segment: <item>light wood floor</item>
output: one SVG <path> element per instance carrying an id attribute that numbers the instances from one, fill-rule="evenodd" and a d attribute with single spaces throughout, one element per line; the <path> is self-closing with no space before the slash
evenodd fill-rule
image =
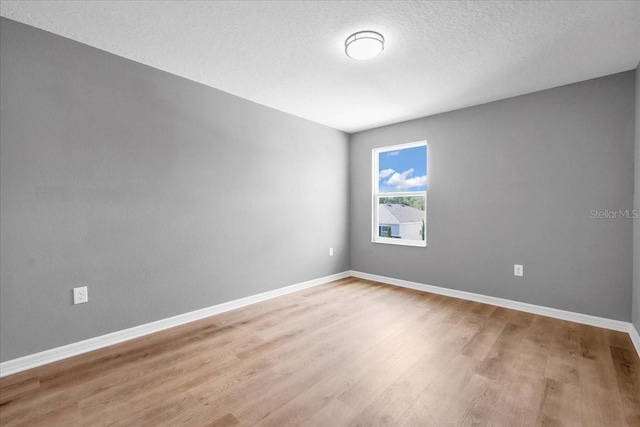
<path id="1" fill-rule="evenodd" d="M 640 361 L 627 334 L 620 333 L 462 300 L 349 278 L 227 313 L 12 376 L 0 380 L 0 424 L 39 426 L 105 425 L 312 426 L 387 425 L 402 426 L 523 425 L 640 426 Z"/>

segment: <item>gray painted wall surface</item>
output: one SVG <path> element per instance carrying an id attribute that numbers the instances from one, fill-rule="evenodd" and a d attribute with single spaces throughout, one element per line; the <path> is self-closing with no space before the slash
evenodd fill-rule
<path id="1" fill-rule="evenodd" d="M 633 209 L 634 151 L 634 71 L 610 76 L 363 132 L 352 135 L 350 148 L 351 212 L 350 216 L 351 266 L 353 270 L 626 321 L 631 319 L 633 221 L 629 219 L 591 219 L 590 210 Z M 427 228 L 428 247 L 404 247 L 371 243 L 371 148 L 424 140 L 429 143 Z M 516 263 L 524 265 L 524 277 L 513 277 L 513 267 Z"/>
<path id="2" fill-rule="evenodd" d="M 633 316 L 632 320 L 636 329 L 640 334 L 640 62 L 635 71 L 635 169 L 634 192 L 634 206 L 639 217 L 634 220 L 634 241 L 633 245 L 634 261 L 633 286 L 632 308 Z"/>
<path id="3" fill-rule="evenodd" d="M 210 88 L 3 18 L 0 27 L 0 117 L 0 208 L 0 361 L 6 360 L 348 269 L 348 134 L 264 107 Z M 88 285 L 90 302 L 72 306 L 72 287 Z M 335 257 L 328 257 L 328 247 L 335 247 Z"/>

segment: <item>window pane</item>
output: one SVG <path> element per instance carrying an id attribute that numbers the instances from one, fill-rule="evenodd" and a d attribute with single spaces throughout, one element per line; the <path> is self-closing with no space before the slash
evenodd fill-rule
<path id="1" fill-rule="evenodd" d="M 378 192 L 426 191 L 427 163 L 427 146 L 414 147 L 382 152 L 378 152 Z"/>
<path id="2" fill-rule="evenodd" d="M 378 197 L 378 237 L 382 237 L 398 239 L 419 240 L 424 241 L 426 233 L 425 222 L 425 206 L 426 198 L 423 196 L 405 196 L 401 197 Z"/>

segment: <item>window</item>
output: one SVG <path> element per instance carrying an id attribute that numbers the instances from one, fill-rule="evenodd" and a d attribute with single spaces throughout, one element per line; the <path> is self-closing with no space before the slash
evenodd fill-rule
<path id="1" fill-rule="evenodd" d="M 372 232 L 372 242 L 381 243 L 426 247 L 427 226 L 426 221 L 427 189 L 427 145 L 426 141 L 373 149 L 373 189 L 372 212 L 373 221 Z"/>

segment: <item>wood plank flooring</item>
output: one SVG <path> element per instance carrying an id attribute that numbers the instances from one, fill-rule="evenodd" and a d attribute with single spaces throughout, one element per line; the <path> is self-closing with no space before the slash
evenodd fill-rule
<path id="1" fill-rule="evenodd" d="M 443 296 L 404 289 L 353 278 L 349 278 L 282 297 L 0 379 L 0 426 L 188 425 L 193 426 L 465 426 L 476 425 L 515 426 L 544 425 L 593 426 L 640 426 L 640 360 L 626 334 Z"/>

